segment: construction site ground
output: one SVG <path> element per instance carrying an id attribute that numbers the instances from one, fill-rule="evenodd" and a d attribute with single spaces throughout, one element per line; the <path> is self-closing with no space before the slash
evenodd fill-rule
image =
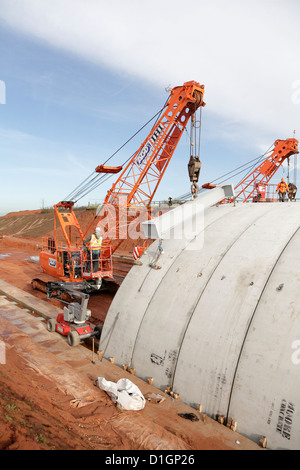
<path id="1" fill-rule="evenodd" d="M 47 318 L 54 318 L 64 306 L 58 300 L 47 300 L 45 294 L 32 289 L 31 280 L 41 276 L 39 265 L 31 261 L 30 257 L 38 256 L 40 248 L 39 240 L 28 231 L 26 239 L 21 234 L 5 232 L 1 223 L 5 218 L 0 218 L 0 230 L 4 236 L 0 240 L 0 345 L 5 351 L 5 359 L 0 365 L 0 449 L 15 450 L 85 450 L 120 451 L 129 450 L 174 451 L 187 452 L 199 450 L 262 450 L 259 445 L 234 431 L 181 402 L 139 378 L 97 354 L 97 345 L 95 340 L 93 353 L 92 342 L 72 348 L 68 345 L 65 337 L 47 330 L 46 325 Z M 145 409 L 138 411 L 121 411 L 107 394 L 95 384 L 99 376 L 116 383 L 120 378 L 127 378 L 137 385 L 144 395 L 150 393 L 163 396 L 164 400 L 158 404 L 147 400 Z M 91 295 L 89 305 L 92 312 L 94 323 L 103 323 L 114 294 L 109 291 Z M 115 263 L 115 269 L 122 279 L 130 267 L 128 247 L 119 253 Z M 192 413 L 196 420 L 186 419 L 178 414 Z M 37 221 L 33 226 L 39 226 Z"/>

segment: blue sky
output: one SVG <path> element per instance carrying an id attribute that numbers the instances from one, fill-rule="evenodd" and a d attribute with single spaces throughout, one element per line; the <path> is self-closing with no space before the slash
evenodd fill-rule
<path id="1" fill-rule="evenodd" d="M 300 86 L 299 33 L 300 6 L 298 1 L 265 0 L 255 1 L 190 0 L 187 5 L 177 0 L 154 0 L 150 3 L 136 0 L 51 0 L 1 0 L 0 15 L 0 84 L 5 84 L 5 103 L 0 93 L 1 184 L 0 189 L 0 215 L 13 211 L 49 207 L 61 200 L 112 154 L 147 121 L 161 109 L 168 95 L 164 89 L 193 79 L 205 85 L 205 107 L 202 114 L 201 153 L 202 168 L 200 180 L 201 185 L 264 153 L 276 139 L 293 138 L 293 129 L 299 139 Z M 154 200 L 178 196 L 190 190 L 187 166 L 189 155 L 189 139 L 183 135 Z M 112 164 L 120 165 L 137 149 L 149 131 L 149 127 L 112 159 Z M 103 200 L 112 180 L 82 200 L 80 204 Z M 287 173 L 284 167 L 278 171 L 275 182 Z"/>

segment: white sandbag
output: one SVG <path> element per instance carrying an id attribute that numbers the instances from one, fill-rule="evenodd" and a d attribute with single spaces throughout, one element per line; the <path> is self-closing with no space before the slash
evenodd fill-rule
<path id="1" fill-rule="evenodd" d="M 98 384 L 99 388 L 105 391 L 111 398 L 113 402 L 117 404 L 120 409 L 129 410 L 140 410 L 144 408 L 146 401 L 139 388 L 128 379 L 121 379 L 116 383 L 109 381 L 102 377 L 98 377 Z"/>

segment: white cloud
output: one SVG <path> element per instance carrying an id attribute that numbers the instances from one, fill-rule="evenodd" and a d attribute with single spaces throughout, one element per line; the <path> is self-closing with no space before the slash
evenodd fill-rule
<path id="1" fill-rule="evenodd" d="M 153 0 L 149 3 L 135 0 L 52 0 L 1 0 L 0 17 L 12 27 L 56 47 L 77 55 L 85 59 L 131 75 L 160 88 L 170 84 L 174 86 L 190 80 L 197 80 L 206 86 L 205 99 L 207 103 L 207 111 L 216 115 L 224 122 L 237 122 L 235 129 L 240 140 L 252 138 L 258 145 L 265 141 L 267 146 L 275 139 L 290 137 L 299 124 L 300 106 L 295 100 L 295 84 L 300 78 L 300 63 L 298 58 L 300 42 L 299 21 L 300 5 L 298 1 L 290 0 L 209 0 L 191 0 L 185 3 L 178 0 Z"/>

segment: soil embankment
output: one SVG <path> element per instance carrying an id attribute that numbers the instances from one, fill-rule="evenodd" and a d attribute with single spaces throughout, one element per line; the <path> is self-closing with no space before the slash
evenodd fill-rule
<path id="1" fill-rule="evenodd" d="M 54 223 L 54 210 L 50 209 L 44 210 L 40 210 L 28 211 L 12 212 L 0 218 L 0 233 L 12 236 L 40 240 L 44 237 L 53 235 Z M 80 225 L 85 232 L 92 222 L 92 229 L 96 223 L 96 219 L 93 225 L 93 223 L 96 212 L 94 209 L 88 210 L 90 209 L 76 209 L 75 212 Z"/>

